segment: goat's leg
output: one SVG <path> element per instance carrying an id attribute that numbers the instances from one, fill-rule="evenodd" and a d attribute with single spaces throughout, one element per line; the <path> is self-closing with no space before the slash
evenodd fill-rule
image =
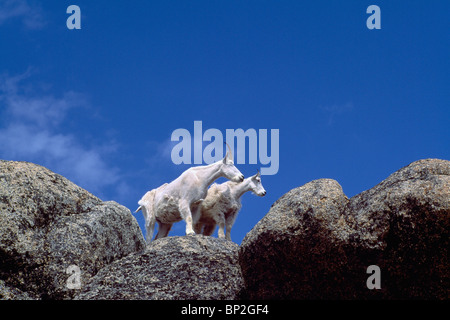
<path id="1" fill-rule="evenodd" d="M 191 207 L 191 212 L 193 213 L 192 217 L 193 221 L 193 228 L 196 234 L 200 234 L 202 233 L 202 229 L 204 225 L 205 224 L 200 221 L 201 217 L 201 204 L 197 204 Z M 203 201 L 203 199 L 199 201 Z"/>
<path id="2" fill-rule="evenodd" d="M 225 237 L 226 239 L 231 241 L 231 230 L 233 225 L 235 221 L 236 216 L 234 215 L 230 216 L 226 219 L 226 233 Z"/>
<path id="3" fill-rule="evenodd" d="M 218 238 L 223 239 L 225 239 L 225 234 L 224 230 L 225 228 L 225 224 L 223 223 L 219 223 Z"/>
<path id="4" fill-rule="evenodd" d="M 148 245 L 151 242 L 153 235 L 155 223 L 155 220 L 151 211 L 150 213 L 145 205 L 141 206 L 141 207 L 145 221 L 146 237 L 146 241 Z"/>
<path id="5" fill-rule="evenodd" d="M 149 245 L 152 240 L 153 234 L 154 232 L 155 222 L 144 225 L 146 226 L 146 241 Z"/>
<path id="6" fill-rule="evenodd" d="M 228 225 L 227 223 L 226 227 L 226 231 L 225 238 L 226 239 L 231 241 L 231 237 L 230 232 L 231 234 L 231 229 L 232 225 Z"/>
<path id="7" fill-rule="evenodd" d="M 167 237 L 168 234 L 173 224 L 163 223 L 158 222 L 159 228 L 158 227 L 158 232 L 155 238 L 155 240 L 161 238 Z"/>
<path id="8" fill-rule="evenodd" d="M 225 238 L 225 234 L 224 230 L 225 226 L 225 218 L 223 213 L 219 213 L 215 220 L 219 227 L 218 234 L 218 238 L 224 239 Z"/>
<path id="9" fill-rule="evenodd" d="M 188 214 L 185 220 L 186 222 L 186 235 L 195 235 L 195 231 L 193 230 L 192 221 L 192 217 L 190 213 L 189 216 Z"/>
<path id="10" fill-rule="evenodd" d="M 185 220 L 186 224 L 186 235 L 195 235 L 195 233 L 193 229 L 193 220 L 192 215 L 189 204 L 181 204 L 180 207 L 180 213 L 183 219 Z"/>

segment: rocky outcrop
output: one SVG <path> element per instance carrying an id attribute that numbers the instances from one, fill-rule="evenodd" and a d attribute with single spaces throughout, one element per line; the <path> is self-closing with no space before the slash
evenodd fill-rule
<path id="1" fill-rule="evenodd" d="M 82 290 L 77 299 L 109 299 L 178 300 L 182 299 L 195 300 L 213 300 L 236 299 L 243 286 L 243 281 L 238 261 L 239 246 L 230 241 L 199 235 L 194 236 L 174 237 L 167 237 L 153 241 L 143 253 L 135 253 L 114 262 L 100 271 Z"/>
<path id="2" fill-rule="evenodd" d="M 336 270 L 341 270 L 346 263 L 343 248 L 343 242 L 347 235 L 346 224 L 341 220 L 342 213 L 348 201 L 340 186 L 335 180 L 321 179 L 309 183 L 301 187 L 291 190 L 274 203 L 268 213 L 246 236 L 241 244 L 240 261 L 247 289 L 247 296 L 251 299 L 294 299 L 317 298 L 330 295 L 329 291 L 339 287 L 343 274 L 336 274 Z"/>
<path id="3" fill-rule="evenodd" d="M 245 296 L 250 299 L 362 299 L 383 298 L 406 299 L 410 298 L 449 299 L 450 280 L 448 252 L 449 248 L 450 204 L 450 161 L 430 159 L 415 162 L 393 174 L 377 186 L 350 199 L 345 196 L 339 184 L 335 180 L 324 179 L 313 181 L 301 187 L 292 190 L 275 202 L 268 213 L 247 235 L 241 245 L 239 259 L 246 286 Z M 381 271 L 381 289 L 368 289 L 366 282 L 369 275 L 365 272 L 370 265 L 377 265 Z"/>
<path id="4" fill-rule="evenodd" d="M 42 299 L 67 299 L 75 296 L 76 290 L 68 288 L 67 282 L 71 274 L 67 273 L 69 266 L 76 265 L 80 271 L 80 280 L 82 284 L 86 282 L 102 268 L 113 261 L 127 255 L 144 249 L 145 243 L 138 224 L 128 209 L 114 202 L 104 202 L 63 177 L 37 165 L 25 162 L 0 161 L 0 260 L 1 298 L 12 298 L 15 293 L 22 292 L 18 297 L 28 297 Z"/>
<path id="5" fill-rule="evenodd" d="M 17 288 L 8 286 L 3 280 L 0 280 L 0 300 L 36 300 L 36 297 L 29 294 L 18 289 Z"/>
<path id="6" fill-rule="evenodd" d="M 139 226 L 129 210 L 114 202 L 104 202 L 62 177 L 42 167 L 30 163 L 0 161 L 0 299 L 324 299 L 450 299 L 449 249 L 450 245 L 450 161 L 430 159 L 417 161 L 394 173 L 375 187 L 351 198 L 346 197 L 339 183 L 330 179 L 315 180 L 288 192 L 273 204 L 266 216 L 248 233 L 240 246 L 228 241 L 201 235 L 158 239 L 146 247 Z M 381 289 L 369 289 L 366 284 L 369 276 L 367 268 L 374 265 L 380 268 Z M 79 270 L 79 290 L 72 287 L 70 269 L 74 266 Z"/>

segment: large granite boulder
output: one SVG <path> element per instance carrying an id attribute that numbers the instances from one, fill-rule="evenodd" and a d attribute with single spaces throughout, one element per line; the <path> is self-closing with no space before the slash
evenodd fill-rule
<path id="1" fill-rule="evenodd" d="M 238 261 L 239 246 L 230 241 L 199 235 L 181 237 L 177 236 L 164 238 L 153 241 L 144 252 L 132 254 L 112 263 L 98 272 L 82 290 L 76 299 L 93 299 L 174 300 L 213 300 L 236 299 L 244 285 Z"/>
<path id="2" fill-rule="evenodd" d="M 450 195 L 450 162 L 445 160 L 429 159 L 415 162 L 401 169 L 373 188 L 349 199 L 344 194 L 339 184 L 335 180 L 324 179 L 313 181 L 290 191 L 275 202 L 268 213 L 246 236 L 241 245 L 239 259 L 246 286 L 245 297 L 251 299 L 361 299 L 382 298 L 405 299 L 411 298 L 448 299 L 450 287 L 449 257 Z M 380 271 L 381 289 L 370 289 L 367 285 L 368 278 L 377 275 L 367 268 L 372 265 L 378 266 Z"/>
<path id="3" fill-rule="evenodd" d="M 70 299 L 78 292 L 70 281 L 72 276 L 78 277 L 76 283 L 83 285 L 104 266 L 124 256 L 144 249 L 145 243 L 137 222 L 128 209 L 112 201 L 104 202 L 65 178 L 43 167 L 31 163 L 0 160 L 0 264 L 1 298 L 14 298 L 14 292 L 24 292 L 15 298 L 30 297 L 40 299 Z"/>

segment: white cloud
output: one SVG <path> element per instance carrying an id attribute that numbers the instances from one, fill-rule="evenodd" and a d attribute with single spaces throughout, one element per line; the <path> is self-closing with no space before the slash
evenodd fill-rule
<path id="1" fill-rule="evenodd" d="M 24 25 L 28 29 L 41 29 L 45 24 L 43 17 L 42 10 L 38 7 L 29 3 L 28 1 L 24 0 L 0 0 L 0 25 L 4 24 L 7 21 L 13 19 L 20 19 Z"/>
<path id="2" fill-rule="evenodd" d="M 66 92 L 60 97 L 50 94 L 33 95 L 23 92 L 21 82 L 29 77 L 29 72 L 15 77 L 0 76 L 0 117 L 3 121 L 0 127 L 0 158 L 12 160 L 24 160 L 40 164 L 64 176 L 90 191 L 94 193 L 102 193 L 102 189 L 117 184 L 121 187 L 115 191 L 120 193 L 127 189 L 126 183 L 120 181 L 121 177 L 118 169 L 107 162 L 106 158 L 115 151 L 107 146 L 84 146 L 76 134 L 62 133 L 62 128 L 70 110 L 86 104 L 86 99 L 80 94 L 72 92 Z M 113 144 L 105 140 L 105 145 Z"/>
<path id="3" fill-rule="evenodd" d="M 67 92 L 59 99 L 52 96 L 34 97 L 30 98 L 17 95 L 11 95 L 6 98 L 6 102 L 8 105 L 8 111 L 14 118 L 19 119 L 19 118 L 24 122 L 34 123 L 35 124 L 42 127 L 49 125 L 58 125 L 65 117 L 69 109 L 73 108 L 84 103 L 81 96 L 71 92 Z"/>

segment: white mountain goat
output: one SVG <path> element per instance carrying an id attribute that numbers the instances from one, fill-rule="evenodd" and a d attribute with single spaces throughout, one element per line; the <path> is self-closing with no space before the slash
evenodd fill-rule
<path id="1" fill-rule="evenodd" d="M 193 227 L 193 218 L 200 214 L 200 205 L 207 194 L 208 186 L 221 176 L 239 182 L 244 180 L 243 174 L 235 167 L 232 159 L 231 150 L 229 150 L 223 159 L 210 165 L 193 167 L 189 168 L 176 179 L 146 193 L 138 203 L 139 206 L 135 213 L 142 209 L 145 220 L 145 224 L 147 236 L 147 242 L 150 243 L 152 239 L 155 222 L 158 222 L 159 228 L 155 239 L 166 237 L 171 229 L 173 223 L 183 220 L 186 222 L 186 234 L 191 235 L 195 234 Z"/>
<path id="2" fill-rule="evenodd" d="M 209 236 L 213 233 L 217 224 L 219 225 L 218 237 L 231 240 L 230 232 L 238 213 L 242 206 L 240 198 L 245 192 L 250 191 L 259 196 L 264 196 L 266 192 L 262 185 L 259 171 L 256 175 L 246 179 L 240 183 L 230 181 L 220 184 L 213 184 L 209 189 L 206 198 L 200 205 L 200 214 L 194 221 L 194 229 L 196 233 L 202 233 Z M 226 225 L 226 235 L 223 231 Z"/>

